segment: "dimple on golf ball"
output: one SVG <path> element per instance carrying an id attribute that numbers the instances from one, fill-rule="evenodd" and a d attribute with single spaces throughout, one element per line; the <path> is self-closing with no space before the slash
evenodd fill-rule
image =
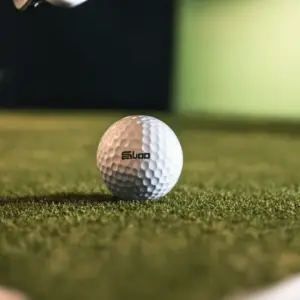
<path id="1" fill-rule="evenodd" d="M 109 127 L 101 139 L 97 151 L 97 166 L 104 182 L 112 194 L 120 199 L 127 200 L 139 200 L 158 199 L 170 192 L 177 182 L 180 176 L 183 165 L 183 157 L 182 148 L 176 135 L 170 127 L 159 119 L 149 116 L 140 115 L 124 117 Z"/>

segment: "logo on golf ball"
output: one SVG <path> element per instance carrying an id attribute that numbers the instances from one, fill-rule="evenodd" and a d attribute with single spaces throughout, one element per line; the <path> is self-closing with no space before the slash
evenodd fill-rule
<path id="1" fill-rule="evenodd" d="M 135 159 L 150 159 L 150 153 L 136 153 L 133 151 L 123 151 L 122 154 L 122 160 Z"/>

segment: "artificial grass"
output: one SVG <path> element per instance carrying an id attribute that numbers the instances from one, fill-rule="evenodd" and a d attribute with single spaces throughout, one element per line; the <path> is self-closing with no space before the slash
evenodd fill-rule
<path id="1" fill-rule="evenodd" d="M 99 139 L 109 125 L 122 116 L 117 114 L 69 115 L 17 115 L 5 114 L 0 117 L 0 284 L 19 288 L 36 300 L 70 299 L 74 300 L 91 299 L 123 300 L 136 299 L 178 299 L 200 300 L 222 299 L 226 294 L 243 289 L 252 289 L 282 278 L 300 270 L 300 192 L 300 138 L 296 135 L 255 131 L 235 131 L 201 129 L 201 120 L 195 123 L 181 122 L 174 117 L 159 115 L 176 130 L 184 150 L 184 169 L 180 181 L 171 193 L 158 202 L 120 202 L 112 199 L 100 181 L 95 161 L 95 154 Z"/>

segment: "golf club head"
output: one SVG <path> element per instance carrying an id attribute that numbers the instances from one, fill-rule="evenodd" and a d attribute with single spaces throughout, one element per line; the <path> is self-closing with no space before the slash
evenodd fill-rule
<path id="1" fill-rule="evenodd" d="M 42 0 L 13 0 L 13 2 L 17 10 L 22 11 L 26 10 L 29 7 L 35 7 L 39 5 L 40 3 L 45 2 Z"/>

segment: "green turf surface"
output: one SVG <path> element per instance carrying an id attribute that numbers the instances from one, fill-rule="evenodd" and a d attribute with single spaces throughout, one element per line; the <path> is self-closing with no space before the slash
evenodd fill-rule
<path id="1" fill-rule="evenodd" d="M 201 129 L 201 124 L 181 122 L 171 117 L 163 117 L 177 132 L 184 151 L 184 170 L 179 183 L 168 196 L 157 202 L 116 202 L 107 196 L 107 191 L 100 181 L 96 167 L 95 154 L 99 139 L 109 125 L 121 116 L 116 115 L 64 116 L 34 116 L 2 114 L 0 121 L 0 284 L 16 287 L 28 293 L 35 300 L 65 299 L 80 300 L 87 299 L 130 300 L 135 299 L 178 300 L 221 299 L 225 294 L 243 289 L 258 287 L 284 277 L 300 270 L 300 184 L 300 136 L 259 131 L 237 132 L 226 130 Z"/>

